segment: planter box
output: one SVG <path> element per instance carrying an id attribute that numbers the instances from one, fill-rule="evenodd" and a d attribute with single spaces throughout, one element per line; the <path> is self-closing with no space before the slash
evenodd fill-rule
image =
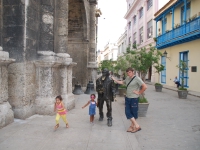
<path id="1" fill-rule="evenodd" d="M 124 97 L 125 94 L 126 96 L 126 89 L 122 88 L 118 88 L 118 92 L 119 96 Z"/>
<path id="2" fill-rule="evenodd" d="M 186 99 L 188 94 L 188 91 L 186 90 L 178 90 L 178 94 L 179 98 L 184 99 Z"/>
<path id="3" fill-rule="evenodd" d="M 146 117 L 147 112 L 149 105 L 149 103 L 139 103 L 138 106 L 138 117 Z"/>
<path id="4" fill-rule="evenodd" d="M 155 85 L 155 88 L 156 92 L 162 92 L 162 87 L 164 86 L 160 85 Z"/>

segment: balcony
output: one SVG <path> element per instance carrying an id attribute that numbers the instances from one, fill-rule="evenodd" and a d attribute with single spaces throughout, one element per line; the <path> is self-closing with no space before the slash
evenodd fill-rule
<path id="1" fill-rule="evenodd" d="M 182 25 L 181 26 L 174 29 L 157 37 L 156 45 L 157 49 L 161 49 L 172 46 L 183 43 L 187 42 L 200 38 L 200 17 L 199 17 L 195 19 Z"/>

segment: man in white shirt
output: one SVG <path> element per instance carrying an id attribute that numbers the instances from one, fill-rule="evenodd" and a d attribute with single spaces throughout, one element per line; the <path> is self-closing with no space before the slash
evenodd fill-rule
<path id="1" fill-rule="evenodd" d="M 175 76 L 174 83 L 177 84 L 177 88 L 179 88 L 180 84 L 179 79 L 178 81 L 177 76 Z"/>

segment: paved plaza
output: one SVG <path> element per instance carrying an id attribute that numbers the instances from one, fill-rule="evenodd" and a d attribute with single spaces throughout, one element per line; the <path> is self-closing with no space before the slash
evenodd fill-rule
<path id="1" fill-rule="evenodd" d="M 124 112 L 124 97 L 117 97 L 117 102 L 113 102 L 113 127 L 108 127 L 106 118 L 101 122 L 98 121 L 98 113 L 95 117 L 94 125 L 89 123 L 88 106 L 84 109 L 80 108 L 89 100 L 89 95 L 81 94 L 83 95 L 76 95 L 76 106 L 74 110 L 69 111 L 67 117 L 69 122 L 70 128 L 66 129 L 64 123 L 60 119 L 60 127 L 54 132 L 55 120 L 55 116 L 43 116 L 35 115 L 25 120 L 21 120 L 15 119 L 15 122 L 1 129 L 0 130 L 0 150 L 53 150 L 57 149 L 64 150 L 200 150 L 200 98 L 189 95 L 187 99 L 179 99 L 176 91 L 167 89 L 163 89 L 163 92 L 155 92 L 154 86 L 148 84 L 148 88 L 146 92 L 146 96 L 150 103 L 147 115 L 147 117 L 142 117 L 137 120 L 143 129 L 136 133 L 127 133 L 126 131 L 130 123 L 126 118 Z M 104 112 L 106 112 L 106 107 L 104 103 Z"/>

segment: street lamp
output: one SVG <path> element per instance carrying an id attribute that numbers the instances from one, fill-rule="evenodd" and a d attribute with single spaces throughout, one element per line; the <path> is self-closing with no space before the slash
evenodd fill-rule
<path id="1" fill-rule="evenodd" d="M 169 59 L 170 61 L 170 57 L 167 57 L 167 53 L 168 54 L 166 51 L 166 49 L 164 53 L 163 52 L 163 57 L 165 57 Z"/>

